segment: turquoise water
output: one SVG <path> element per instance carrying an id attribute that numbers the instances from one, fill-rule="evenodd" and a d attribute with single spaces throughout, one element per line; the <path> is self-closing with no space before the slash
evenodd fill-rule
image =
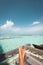
<path id="1" fill-rule="evenodd" d="M 0 44 L 2 47 L 4 52 L 6 52 L 15 48 L 19 47 L 20 45 L 24 45 L 28 43 L 31 44 L 43 44 L 43 36 L 41 35 L 33 35 L 31 36 L 0 36 Z"/>
<path id="2" fill-rule="evenodd" d="M 28 43 L 32 45 L 33 44 L 43 44 L 43 35 L 33 35 L 29 36 L 0 36 L 0 53 L 6 52 L 16 48 L 22 45 L 28 44 Z M 9 64 L 12 65 L 12 64 L 13 63 Z M 2 50 L 2 51 L 1 52 L 1 50 Z"/>

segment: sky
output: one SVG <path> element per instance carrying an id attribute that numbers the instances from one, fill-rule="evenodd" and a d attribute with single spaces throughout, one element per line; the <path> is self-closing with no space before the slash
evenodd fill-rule
<path id="1" fill-rule="evenodd" d="M 9 34 L 10 31 L 10 34 L 43 34 L 43 0 L 0 0 L 0 34 Z"/>

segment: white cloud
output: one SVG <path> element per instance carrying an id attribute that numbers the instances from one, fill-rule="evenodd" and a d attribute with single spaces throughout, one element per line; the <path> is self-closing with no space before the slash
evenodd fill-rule
<path id="1" fill-rule="evenodd" d="M 11 21 L 9 21 L 7 20 L 5 24 L 1 26 L 1 29 L 7 29 L 13 26 L 15 24 Z"/>
<path id="2" fill-rule="evenodd" d="M 33 25 L 40 24 L 40 22 L 39 21 L 35 21 L 31 24 Z"/>
<path id="3" fill-rule="evenodd" d="M 13 21 L 10 20 L 9 22 L 7 19 L 6 23 L 0 26 L 0 30 L 4 33 L 10 33 L 8 32 L 13 33 L 19 33 L 20 32 L 20 28 L 19 27 L 15 27 Z"/>
<path id="4" fill-rule="evenodd" d="M 16 33 L 19 33 L 21 29 L 18 27 L 12 27 L 12 31 Z"/>
<path id="5" fill-rule="evenodd" d="M 13 22 L 12 21 L 8 21 L 8 19 L 5 24 L 0 26 L 0 28 L 1 32 L 6 33 L 10 33 L 8 32 L 15 34 L 43 34 L 43 25 L 39 25 L 35 25 L 36 23 L 34 21 L 33 25 L 34 23 L 35 26 L 28 27 L 30 26 L 26 27 L 22 27 L 24 28 L 19 27 L 15 27 Z M 40 22 L 38 23 L 37 21 L 37 24 L 41 23 Z"/>
<path id="6" fill-rule="evenodd" d="M 42 34 L 43 32 L 43 26 L 41 25 L 37 26 L 27 27 L 21 28 L 21 29 L 20 33 L 25 34 Z"/>

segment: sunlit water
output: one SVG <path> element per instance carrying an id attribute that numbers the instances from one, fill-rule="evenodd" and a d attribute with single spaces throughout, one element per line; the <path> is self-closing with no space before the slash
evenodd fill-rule
<path id="1" fill-rule="evenodd" d="M 0 36 L 0 49 L 2 48 L 3 52 L 6 52 L 16 48 L 22 45 L 28 44 L 28 43 L 32 45 L 33 44 L 43 44 L 43 35 L 33 35 L 29 36 Z M 0 53 L 2 53 L 1 50 L 0 51 Z M 12 65 L 11 63 L 10 65 Z"/>

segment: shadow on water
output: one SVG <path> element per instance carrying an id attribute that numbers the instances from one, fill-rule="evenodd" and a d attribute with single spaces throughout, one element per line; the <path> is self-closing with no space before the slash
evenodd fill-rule
<path id="1" fill-rule="evenodd" d="M 0 44 L 0 65 L 10 65 L 6 62 L 7 63 L 1 63 L 2 61 L 6 59 L 5 54 L 2 53 L 4 52 L 2 46 Z"/>

